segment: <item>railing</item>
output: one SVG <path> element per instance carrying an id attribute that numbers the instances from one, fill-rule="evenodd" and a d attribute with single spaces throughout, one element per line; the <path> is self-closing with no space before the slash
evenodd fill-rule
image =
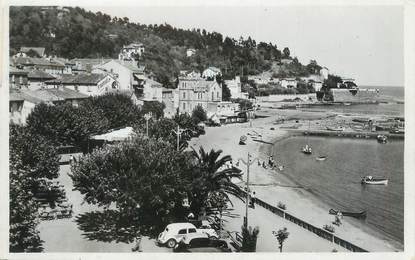
<path id="1" fill-rule="evenodd" d="M 317 236 L 321 237 L 346 249 L 353 252 L 368 252 L 368 251 L 329 232 L 325 230 L 308 223 L 281 209 L 277 207 L 273 206 L 262 200 L 258 198 L 254 198 L 254 202 L 260 206 L 285 219 L 317 235 Z M 246 194 L 245 191 L 241 190 L 242 193 Z"/>

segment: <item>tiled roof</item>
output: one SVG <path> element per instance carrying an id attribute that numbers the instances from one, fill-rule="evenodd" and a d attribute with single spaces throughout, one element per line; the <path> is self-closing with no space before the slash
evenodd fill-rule
<path id="1" fill-rule="evenodd" d="M 25 53 L 31 50 L 35 51 L 37 53 L 41 56 L 43 56 L 45 51 L 45 48 L 43 47 L 21 47 L 20 51 Z"/>
<path id="2" fill-rule="evenodd" d="M 46 84 L 52 85 L 57 84 L 68 85 L 72 85 L 76 84 L 81 85 L 95 85 L 101 81 L 107 75 L 103 74 L 96 74 L 94 73 L 88 74 L 84 73 L 86 74 L 79 74 L 75 75 L 69 74 L 64 74 L 59 78 L 52 80 L 46 81 Z"/>
<path id="3" fill-rule="evenodd" d="M 126 46 L 123 47 L 125 48 L 135 48 L 145 46 L 141 43 L 137 43 L 139 42 L 135 43 L 132 43 Z"/>
<path id="4" fill-rule="evenodd" d="M 63 87 L 64 88 L 52 89 L 41 89 L 35 90 L 23 89 L 10 91 L 10 101 L 21 101 L 26 100 L 36 104 L 43 102 L 51 102 L 68 100 L 75 99 L 83 99 L 88 98 L 88 95 L 83 94 L 73 90 L 68 89 Z"/>
<path id="5" fill-rule="evenodd" d="M 13 60 L 11 61 L 15 64 L 20 64 L 25 65 L 23 64 L 33 65 L 33 63 L 31 59 L 32 58 L 26 57 L 18 57 Z"/>
<path id="6" fill-rule="evenodd" d="M 30 71 L 28 74 L 28 78 L 31 79 L 42 79 L 46 80 L 55 79 L 55 77 L 48 73 L 41 70 L 38 70 L 37 69 Z"/>
<path id="7" fill-rule="evenodd" d="M 72 99 L 84 99 L 90 97 L 77 91 L 72 90 L 64 87 L 61 88 L 53 89 L 42 89 L 37 91 L 43 91 L 48 93 L 52 96 L 53 95 L 57 97 L 65 100 Z"/>
<path id="8" fill-rule="evenodd" d="M 218 68 L 211 66 L 212 67 L 208 67 L 207 70 L 211 70 L 216 72 L 220 72 L 222 71 Z"/>
<path id="9" fill-rule="evenodd" d="M 138 67 L 136 63 L 137 62 L 132 61 L 128 61 L 114 60 L 116 62 L 130 70 L 131 72 L 136 73 L 143 73 L 145 68 L 146 67 L 142 66 Z"/>
<path id="10" fill-rule="evenodd" d="M 145 84 L 148 84 L 152 86 L 150 87 L 162 87 L 162 84 L 143 75 L 138 74 L 134 74 L 134 77 L 138 79 L 138 80 L 145 81 Z"/>
<path id="11" fill-rule="evenodd" d="M 29 95 L 25 92 L 28 90 L 19 90 L 11 89 L 9 95 L 9 101 L 23 101 L 25 100 L 35 104 L 41 103 L 43 100 L 39 98 Z"/>
<path id="12" fill-rule="evenodd" d="M 52 59 L 51 60 L 43 58 L 31 58 L 31 60 L 34 65 L 49 66 L 63 67 L 65 66 L 57 62 Z"/>

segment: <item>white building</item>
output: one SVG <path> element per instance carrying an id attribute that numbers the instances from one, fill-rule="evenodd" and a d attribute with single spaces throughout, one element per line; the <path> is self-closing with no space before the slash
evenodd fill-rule
<path id="1" fill-rule="evenodd" d="M 179 106 L 179 93 L 178 89 L 171 89 L 163 88 L 162 93 L 162 98 L 163 102 L 165 105 L 164 113 L 164 117 L 169 118 L 173 118 Z"/>
<path id="2" fill-rule="evenodd" d="M 99 73 L 103 74 L 108 73 L 112 75 L 116 79 L 119 84 L 120 90 L 133 90 L 134 88 L 140 86 L 136 76 L 144 74 L 144 67 L 138 67 L 136 62 L 132 61 L 118 60 L 111 60 L 105 63 L 95 66 L 93 72 L 95 73 Z"/>
<path id="3" fill-rule="evenodd" d="M 330 70 L 326 67 L 322 67 L 321 71 L 320 69 L 320 74 L 323 78 L 323 80 L 324 80 L 328 79 L 329 71 Z"/>
<path id="4" fill-rule="evenodd" d="M 162 84 L 153 80 L 149 78 L 144 75 L 135 75 L 136 80 L 137 78 L 138 86 L 134 88 L 138 91 L 138 98 L 144 102 L 149 101 L 154 101 L 163 102 L 163 89 Z"/>
<path id="5" fill-rule="evenodd" d="M 215 111 L 207 111 L 212 113 L 214 113 L 219 116 L 233 116 L 240 111 L 240 107 L 239 103 L 235 103 L 222 101 L 217 104 L 216 109 Z"/>
<path id="6" fill-rule="evenodd" d="M 217 106 L 218 103 L 222 101 L 222 87 L 214 80 L 210 80 L 190 78 L 179 78 L 179 113 L 187 113 L 191 114 L 194 108 L 199 105 L 203 107 L 208 112 L 208 107 L 212 105 Z"/>
<path id="7" fill-rule="evenodd" d="M 279 82 L 282 87 L 287 88 L 297 88 L 297 83 L 298 83 L 296 79 L 292 78 L 283 78 L 282 80 L 281 78 Z"/>
<path id="8" fill-rule="evenodd" d="M 241 83 L 239 75 L 238 77 L 237 75 L 234 79 L 230 80 L 225 80 L 225 83 L 227 87 L 228 87 L 231 93 L 231 98 L 235 99 L 238 98 L 242 98 L 241 89 Z"/>
<path id="9" fill-rule="evenodd" d="M 209 67 L 203 71 L 202 76 L 203 78 L 207 79 L 211 78 L 209 79 L 215 79 L 216 76 L 219 75 L 221 76 L 222 74 L 220 69 L 215 67 Z"/>
<path id="10" fill-rule="evenodd" d="M 320 81 L 315 81 L 310 83 L 312 84 L 312 85 L 315 90 L 316 91 L 320 91 L 323 85 L 324 84 Z"/>
<path id="11" fill-rule="evenodd" d="M 142 56 L 145 50 L 144 45 L 141 43 L 131 43 L 131 44 L 124 46 L 123 47 L 120 52 L 119 55 L 119 60 L 126 60 L 133 61 L 135 60 L 134 56 L 137 55 Z"/>

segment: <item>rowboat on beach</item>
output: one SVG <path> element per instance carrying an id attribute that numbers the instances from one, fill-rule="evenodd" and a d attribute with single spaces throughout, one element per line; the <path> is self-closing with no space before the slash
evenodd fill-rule
<path id="1" fill-rule="evenodd" d="M 361 219 L 365 219 L 367 217 L 367 213 L 366 211 L 356 212 L 352 212 L 342 211 L 331 209 L 329 210 L 329 214 L 334 215 L 339 215 L 339 212 L 344 216 L 347 216 L 356 218 Z"/>
<path id="2" fill-rule="evenodd" d="M 244 135 L 243 134 L 240 138 L 239 145 L 246 145 L 247 137 Z"/>
<path id="3" fill-rule="evenodd" d="M 320 156 L 316 157 L 316 160 L 319 161 L 323 161 L 327 159 L 327 157 L 325 156 Z"/>
<path id="4" fill-rule="evenodd" d="M 380 185 L 387 185 L 388 183 L 388 179 L 386 178 L 375 178 L 371 176 L 366 176 L 362 178 L 361 183 L 362 184 Z"/>

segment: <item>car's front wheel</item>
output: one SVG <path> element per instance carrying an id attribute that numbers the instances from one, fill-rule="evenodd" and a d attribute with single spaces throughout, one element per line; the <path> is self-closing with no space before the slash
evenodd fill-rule
<path id="1" fill-rule="evenodd" d="M 177 242 L 175 242 L 177 241 L 173 239 L 169 239 L 166 244 L 168 246 L 166 247 L 173 248 L 174 248 Z"/>

